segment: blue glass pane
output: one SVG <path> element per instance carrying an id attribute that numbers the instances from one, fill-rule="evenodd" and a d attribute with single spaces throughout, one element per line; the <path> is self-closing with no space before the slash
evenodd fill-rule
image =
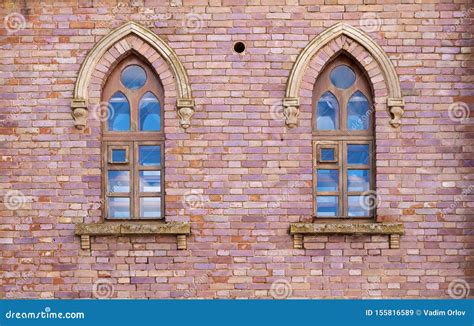
<path id="1" fill-rule="evenodd" d="M 339 105 L 336 98 L 333 94 L 329 92 L 325 92 L 321 97 L 318 102 L 317 109 L 317 129 L 322 130 L 333 130 L 339 128 Z"/>
<path id="2" fill-rule="evenodd" d="M 141 198 L 140 199 L 140 217 L 145 218 L 161 218 L 161 198 L 159 197 L 143 197 Z"/>
<path id="3" fill-rule="evenodd" d="M 161 192 L 161 171 L 140 171 L 140 192 Z"/>
<path id="4" fill-rule="evenodd" d="M 321 192 L 326 191 L 338 191 L 339 170 L 333 170 L 319 169 L 321 170 L 317 170 L 317 191 Z"/>
<path id="5" fill-rule="evenodd" d="M 362 145 L 348 145 L 348 164 L 363 164 L 368 165 L 369 159 L 369 145 L 364 144 Z"/>
<path id="6" fill-rule="evenodd" d="M 146 82 L 147 77 L 145 72 L 144 69 L 137 65 L 132 65 L 128 66 L 122 71 L 121 76 L 121 81 L 124 86 L 130 89 L 138 89 L 142 87 Z"/>
<path id="7" fill-rule="evenodd" d="M 110 218 L 130 218 L 130 198 L 125 197 L 109 197 L 108 200 L 108 204 L 109 209 L 108 216 Z"/>
<path id="8" fill-rule="evenodd" d="M 118 171 L 114 170 L 114 171 L 110 170 L 112 171 L 108 171 L 108 191 L 111 192 L 129 192 L 130 190 L 130 176 L 129 171 Z"/>
<path id="9" fill-rule="evenodd" d="M 130 107 L 127 99 L 125 95 L 121 92 L 117 92 L 109 99 L 108 114 L 108 131 L 126 131 L 130 130 Z"/>
<path id="10" fill-rule="evenodd" d="M 151 92 L 147 92 L 140 101 L 139 108 L 139 131 L 159 131 L 160 129 L 161 118 L 160 117 L 160 104 L 158 100 Z"/>
<path id="11" fill-rule="evenodd" d="M 155 146 L 141 145 L 143 146 L 139 146 L 139 163 L 143 166 L 160 165 L 161 159 L 161 150 L 160 146 Z"/>
<path id="12" fill-rule="evenodd" d="M 333 84 L 337 87 L 342 89 L 346 89 L 350 87 L 354 84 L 356 77 L 356 76 L 352 69 L 345 65 L 339 65 L 332 70 L 330 74 L 330 79 Z"/>
<path id="13" fill-rule="evenodd" d="M 370 175 L 369 170 L 349 170 L 347 171 L 348 175 L 347 179 L 348 181 L 348 191 L 351 192 L 361 192 L 369 190 L 369 179 Z"/>
<path id="14" fill-rule="evenodd" d="M 347 110 L 348 114 L 347 123 L 347 128 L 351 130 L 368 130 L 370 116 L 369 115 L 369 103 L 367 99 L 363 93 L 358 91 L 353 94 L 349 100 Z"/>
<path id="15" fill-rule="evenodd" d="M 321 161 L 333 161 L 334 159 L 335 152 L 334 149 L 330 148 L 325 148 L 321 149 Z"/>
<path id="16" fill-rule="evenodd" d="M 117 163 L 121 163 L 126 162 L 126 150 L 124 149 L 112 149 L 112 162 Z"/>
<path id="17" fill-rule="evenodd" d="M 338 216 L 338 197 L 336 196 L 317 196 L 316 200 L 317 208 L 317 216 L 320 217 L 331 217 Z"/>
<path id="18" fill-rule="evenodd" d="M 369 217 L 370 215 L 370 204 L 365 200 L 370 200 L 365 196 L 348 196 L 348 216 L 355 217 Z"/>

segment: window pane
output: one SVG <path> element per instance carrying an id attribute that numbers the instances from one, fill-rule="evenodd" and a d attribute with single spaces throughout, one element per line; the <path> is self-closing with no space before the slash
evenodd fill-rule
<path id="1" fill-rule="evenodd" d="M 126 161 L 126 150 L 124 149 L 112 149 L 112 162 L 119 163 L 127 162 Z"/>
<path id="2" fill-rule="evenodd" d="M 109 99 L 109 105 L 107 109 L 108 121 L 108 131 L 126 131 L 130 130 L 130 107 L 127 99 L 125 95 L 121 92 L 117 92 Z"/>
<path id="3" fill-rule="evenodd" d="M 332 70 L 330 74 L 330 79 L 333 84 L 337 87 L 342 89 L 346 89 L 350 87 L 354 84 L 356 77 L 356 76 L 352 69 L 345 65 L 339 65 Z"/>
<path id="4" fill-rule="evenodd" d="M 347 128 L 351 130 L 368 130 L 369 122 L 369 103 L 367 99 L 363 93 L 359 91 L 353 94 L 349 100 L 347 109 L 348 115 L 347 124 Z"/>
<path id="5" fill-rule="evenodd" d="M 114 171 L 110 170 L 112 171 L 108 171 L 108 191 L 111 192 L 129 192 L 130 190 L 130 176 L 129 171 Z"/>
<path id="6" fill-rule="evenodd" d="M 141 145 L 143 146 L 139 146 L 139 161 L 140 165 L 145 166 L 160 165 L 161 159 L 161 153 L 160 146 L 155 146 Z"/>
<path id="7" fill-rule="evenodd" d="M 124 86 L 130 89 L 139 89 L 145 84 L 147 77 L 145 72 L 144 69 L 137 65 L 131 65 L 129 66 L 128 66 L 122 71 L 121 76 L 121 81 Z"/>
<path id="8" fill-rule="evenodd" d="M 339 106 L 336 97 L 330 92 L 325 92 L 321 97 L 318 102 L 317 109 L 317 129 L 322 130 L 333 130 L 339 128 Z"/>
<path id="9" fill-rule="evenodd" d="M 369 170 L 349 170 L 347 171 L 348 175 L 348 191 L 351 192 L 356 192 L 354 191 L 360 192 L 369 190 Z"/>
<path id="10" fill-rule="evenodd" d="M 130 218 L 130 198 L 126 197 L 110 197 L 108 198 L 109 210 L 108 217 L 111 218 Z"/>
<path id="11" fill-rule="evenodd" d="M 333 161 L 334 159 L 335 152 L 333 148 L 322 148 L 321 151 L 321 156 L 320 161 Z"/>
<path id="12" fill-rule="evenodd" d="M 367 165 L 369 161 L 369 145 L 367 144 L 364 144 L 360 145 L 348 145 L 348 164 L 363 164 Z"/>
<path id="13" fill-rule="evenodd" d="M 140 199 L 140 217 L 145 218 L 161 218 L 161 198 L 159 197 L 143 197 L 141 198 Z"/>
<path id="14" fill-rule="evenodd" d="M 367 197 L 369 196 L 348 196 L 348 216 L 357 217 L 368 217 L 370 216 L 369 207 L 371 205 L 366 204 L 368 199 Z"/>
<path id="15" fill-rule="evenodd" d="M 151 92 L 147 92 L 140 100 L 139 109 L 139 131 L 160 131 L 160 104 L 158 100 Z"/>
<path id="16" fill-rule="evenodd" d="M 339 171 L 337 170 L 331 170 L 321 169 L 317 171 L 317 191 L 321 192 L 324 191 L 338 191 L 338 183 Z"/>
<path id="17" fill-rule="evenodd" d="M 140 192 L 161 192 L 161 171 L 140 171 Z"/>
<path id="18" fill-rule="evenodd" d="M 317 196 L 316 200 L 317 208 L 317 216 L 320 217 L 331 217 L 338 216 L 338 197 L 336 196 Z"/>

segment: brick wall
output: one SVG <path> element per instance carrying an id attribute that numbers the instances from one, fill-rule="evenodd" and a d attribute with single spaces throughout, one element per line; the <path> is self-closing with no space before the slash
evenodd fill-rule
<path id="1" fill-rule="evenodd" d="M 441 4 L 434 1 L 324 0 L 226 0 L 181 0 L 51 1 L 27 0 L 0 3 L 0 137 L 0 187 L 4 203 L 0 211 L 0 298 L 83 298 L 106 296 L 125 298 L 246 298 L 289 297 L 448 297 L 448 287 L 455 280 L 473 288 L 473 170 L 472 119 L 468 119 L 472 96 L 472 61 L 469 19 L 473 7 L 467 0 Z M 190 221 L 193 234 L 188 238 L 188 250 L 178 251 L 173 236 L 94 237 L 91 251 L 81 250 L 79 238 L 74 235 L 75 223 L 101 220 L 100 122 L 90 116 L 85 131 L 74 129 L 70 105 L 78 70 L 89 50 L 107 33 L 131 19 L 151 29 L 172 47 L 187 70 L 197 109 L 189 129 L 181 130 L 173 105 L 166 107 L 166 213 L 168 221 Z M 387 110 L 377 110 L 377 191 L 380 196 L 379 216 L 382 220 L 403 222 L 406 230 L 399 249 L 389 249 L 386 236 L 329 236 L 307 237 L 306 250 L 293 249 L 289 223 L 312 220 L 312 168 L 311 111 L 303 107 L 298 128 L 286 129 L 281 106 L 288 76 L 297 56 L 312 39 L 339 20 L 366 31 L 386 51 L 397 70 L 406 104 L 400 129 L 389 127 Z M 246 42 L 245 55 L 233 54 L 232 47 L 235 41 Z"/>

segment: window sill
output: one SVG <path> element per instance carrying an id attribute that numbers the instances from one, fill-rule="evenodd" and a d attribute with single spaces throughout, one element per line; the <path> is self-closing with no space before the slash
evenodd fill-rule
<path id="1" fill-rule="evenodd" d="M 338 234 L 357 235 L 362 234 L 382 234 L 389 235 L 389 244 L 391 249 L 398 249 L 400 245 L 400 237 L 404 232 L 404 225 L 400 223 L 353 223 L 342 222 L 338 223 L 292 223 L 290 227 L 290 232 L 294 237 L 294 249 L 303 249 L 304 245 L 304 235 Z"/>
<path id="2" fill-rule="evenodd" d="M 107 222 L 103 223 L 76 224 L 75 234 L 81 237 L 81 249 L 90 249 L 90 236 L 113 236 L 136 235 L 177 235 L 177 246 L 178 250 L 185 250 L 187 246 L 186 236 L 190 234 L 190 223 L 184 222 L 170 222 L 166 223 L 162 222 L 157 222 L 153 223 L 149 222 Z"/>

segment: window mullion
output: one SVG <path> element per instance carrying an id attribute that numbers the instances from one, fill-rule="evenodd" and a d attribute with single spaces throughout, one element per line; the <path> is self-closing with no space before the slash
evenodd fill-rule
<path id="1" fill-rule="evenodd" d="M 160 145 L 160 152 L 161 156 L 160 167 L 160 196 L 161 200 L 160 204 L 161 214 L 161 218 L 165 219 L 165 210 L 164 181 L 164 170 L 165 154 L 165 150 L 164 148 L 165 142 L 163 141 L 159 143 Z"/>
<path id="2" fill-rule="evenodd" d="M 102 177 L 102 192 L 104 200 L 103 205 L 104 209 L 104 213 L 103 215 L 105 218 L 109 218 L 109 209 L 108 182 L 108 172 L 109 168 L 108 159 L 108 143 L 104 141 L 102 148 L 102 166 L 104 166 L 104 173 Z"/>
<path id="3" fill-rule="evenodd" d="M 138 184 L 138 178 L 139 174 L 138 169 L 139 166 L 138 161 L 138 157 L 139 153 L 138 148 L 138 142 L 133 142 L 133 165 L 131 169 L 132 171 L 133 179 L 132 177 L 133 182 L 132 193 L 131 193 L 133 205 L 132 216 L 133 219 L 139 219 L 139 206 L 138 189 L 139 191 Z"/>
<path id="4" fill-rule="evenodd" d="M 369 171 L 369 178 L 370 182 L 369 183 L 369 189 L 370 191 L 374 191 L 376 190 L 375 185 L 375 163 L 374 165 L 375 159 L 375 144 L 374 140 L 370 141 L 369 142 Z M 376 217 L 376 207 L 378 205 L 374 205 L 375 207 L 372 208 L 369 213 L 371 216 Z"/>
<path id="5" fill-rule="evenodd" d="M 340 195 L 342 198 L 340 199 L 341 209 L 341 216 L 343 217 L 347 217 L 347 186 L 346 188 L 347 180 L 347 173 L 346 158 L 347 156 L 346 143 L 345 141 L 341 141 L 340 146 L 340 154 L 340 158 L 341 180 Z"/>

